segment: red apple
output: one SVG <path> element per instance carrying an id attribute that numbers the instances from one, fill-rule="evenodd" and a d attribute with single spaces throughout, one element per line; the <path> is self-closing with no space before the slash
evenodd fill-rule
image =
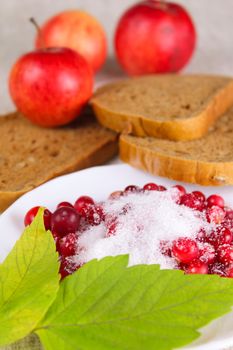
<path id="1" fill-rule="evenodd" d="M 79 53 L 84 57 L 93 69 L 95 71 L 99 70 L 105 61 L 107 53 L 107 42 L 105 33 L 103 28 L 99 22 L 94 17 L 83 11 L 72 10 L 60 13 L 48 20 L 41 28 L 41 35 L 37 35 L 36 42 L 36 48 L 51 47 L 67 47 L 77 51 Z"/>
<path id="2" fill-rule="evenodd" d="M 196 34 L 193 22 L 186 10 L 180 5 L 163 1 L 151 0 L 147 0 L 139 3 L 130 8 L 122 17 L 118 24 L 115 35 L 115 51 L 120 64 L 127 73 L 131 75 L 137 75 L 155 73 L 159 73 L 176 72 L 182 69 L 190 59 L 194 50 L 196 41 Z"/>
<path id="3" fill-rule="evenodd" d="M 65 48 L 51 48 L 38 50 L 28 53 L 23 56 L 16 62 L 12 68 L 9 79 L 9 88 L 11 96 L 17 108 L 25 116 L 33 122 L 39 125 L 49 127 L 67 124 L 78 116 L 81 110 L 92 95 L 93 83 L 93 74 L 88 64 L 83 57 L 73 50 Z"/>

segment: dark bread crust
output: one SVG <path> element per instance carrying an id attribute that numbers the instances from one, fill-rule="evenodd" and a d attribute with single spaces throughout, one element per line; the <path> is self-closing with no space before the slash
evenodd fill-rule
<path id="1" fill-rule="evenodd" d="M 91 115 L 84 115 L 72 124 L 68 126 L 54 129 L 49 129 L 41 128 L 29 122 L 18 113 L 14 113 L 0 118 L 0 211 L 4 210 L 15 200 L 23 194 L 54 177 L 74 171 L 105 163 L 117 154 L 118 146 L 118 138 L 116 133 L 101 127 Z"/>

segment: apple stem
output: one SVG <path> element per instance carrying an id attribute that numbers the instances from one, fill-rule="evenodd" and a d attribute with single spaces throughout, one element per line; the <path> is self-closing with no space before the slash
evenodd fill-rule
<path id="1" fill-rule="evenodd" d="M 46 47 L 44 37 L 42 33 L 41 29 L 36 20 L 32 17 L 28 20 L 35 26 L 35 27 L 38 33 L 40 46 L 43 48 L 41 49 L 45 49 Z"/>

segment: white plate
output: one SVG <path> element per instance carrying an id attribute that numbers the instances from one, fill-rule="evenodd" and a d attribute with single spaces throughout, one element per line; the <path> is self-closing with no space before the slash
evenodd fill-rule
<path id="1" fill-rule="evenodd" d="M 26 212 L 32 207 L 37 205 L 46 206 L 51 210 L 55 209 L 56 204 L 65 200 L 72 202 L 79 196 L 84 194 L 92 196 L 98 201 L 103 200 L 112 192 L 125 187 L 130 184 L 135 184 L 141 186 L 148 182 L 152 181 L 165 186 L 170 186 L 178 182 L 163 178 L 155 177 L 141 171 L 136 170 L 127 165 L 118 165 L 104 166 L 91 168 L 67 175 L 57 178 L 46 183 L 26 194 L 19 199 L 0 216 L 0 261 L 2 261 L 11 249 L 23 230 L 23 219 Z M 219 319 L 203 329 L 201 338 L 194 344 L 187 348 L 194 350 L 218 350 L 233 346 L 233 312 Z M 233 207 L 233 186 L 221 188 L 211 187 L 204 187 L 188 184 L 184 184 L 188 191 L 199 189 L 207 195 L 213 193 L 221 194 L 225 199 L 227 204 Z"/>

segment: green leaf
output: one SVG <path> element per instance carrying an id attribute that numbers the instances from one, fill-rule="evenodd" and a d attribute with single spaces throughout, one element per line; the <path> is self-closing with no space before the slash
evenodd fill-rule
<path id="1" fill-rule="evenodd" d="M 116 257 L 107 257 L 100 261 L 93 260 L 84 266 L 77 272 L 63 281 L 56 299 L 41 322 L 36 332 L 46 350 L 93 350 L 110 350 L 173 349 L 189 343 L 196 339 L 199 335 L 198 329 L 217 317 L 227 313 L 233 303 L 233 280 L 207 275 L 184 275 L 182 271 L 174 270 L 160 270 L 158 265 L 143 265 L 127 268 L 128 262 L 128 256 L 120 256 Z"/>
<path id="2" fill-rule="evenodd" d="M 20 239 L 18 240 L 13 249 L 2 264 L 0 266 L 0 345 L 6 345 L 24 337 L 32 331 L 44 315 L 55 298 L 59 287 L 58 259 L 53 238 L 51 234 L 45 231 L 43 220 L 43 210 L 41 209 L 32 224 L 26 228 Z"/>

